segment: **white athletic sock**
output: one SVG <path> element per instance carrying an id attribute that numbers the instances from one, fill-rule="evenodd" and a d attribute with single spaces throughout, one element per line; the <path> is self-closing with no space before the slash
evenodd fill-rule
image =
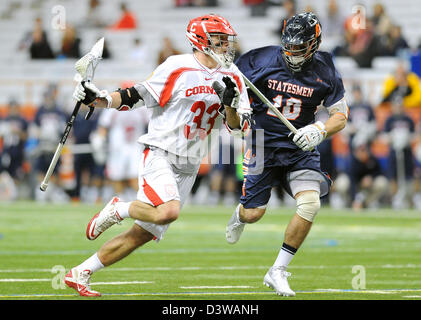
<path id="1" fill-rule="evenodd" d="M 77 269 L 81 271 L 85 270 L 89 270 L 91 274 L 103 268 L 104 268 L 104 266 L 99 259 L 97 253 L 96 253 L 89 258 L 79 265 L 78 264 Z"/>
<path id="2" fill-rule="evenodd" d="M 118 214 L 122 219 L 129 218 L 130 218 L 129 212 L 129 208 L 132 202 L 122 202 L 120 201 L 116 203 L 115 207 Z"/>
<path id="3" fill-rule="evenodd" d="M 236 206 L 235 215 L 236 219 L 238 223 L 245 223 L 241 221 L 239 213 L 240 212 L 240 208 L 241 204 L 238 204 L 237 208 Z"/>
<path id="4" fill-rule="evenodd" d="M 275 262 L 273 266 L 276 267 L 282 267 L 286 269 L 289 264 L 294 256 L 297 250 L 297 249 L 294 248 L 284 243 L 283 243 L 282 247 Z"/>

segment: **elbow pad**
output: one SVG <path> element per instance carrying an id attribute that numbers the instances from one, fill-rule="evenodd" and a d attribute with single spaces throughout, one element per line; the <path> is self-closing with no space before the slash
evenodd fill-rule
<path id="1" fill-rule="evenodd" d="M 133 106 L 140 100 L 144 101 L 143 100 L 136 89 L 133 87 L 131 87 L 127 89 L 118 89 L 117 92 L 119 92 L 121 96 L 121 103 L 119 107 L 116 109 L 119 111 L 125 111 L 133 109 Z"/>

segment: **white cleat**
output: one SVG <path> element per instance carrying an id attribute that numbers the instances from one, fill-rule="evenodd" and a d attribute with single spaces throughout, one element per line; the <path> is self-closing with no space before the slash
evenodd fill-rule
<path id="1" fill-rule="evenodd" d="M 115 209 L 115 204 L 121 200 L 117 197 L 113 197 L 104 208 L 91 219 L 87 227 L 86 231 L 86 235 L 89 240 L 94 240 L 102 233 L 107 229 L 113 225 L 119 223 L 123 220 Z"/>
<path id="2" fill-rule="evenodd" d="M 275 290 L 278 295 L 285 296 L 295 296 L 295 292 L 290 289 L 287 278 L 291 276 L 291 273 L 287 272 L 285 268 L 281 267 L 271 267 L 266 274 L 264 278 L 263 284 Z"/>
<path id="3" fill-rule="evenodd" d="M 65 284 L 69 287 L 75 289 L 81 296 L 94 297 L 98 297 L 102 295 L 99 292 L 95 291 L 90 288 L 90 278 L 91 274 L 90 270 L 86 270 L 80 271 L 76 268 L 72 268 L 66 275 L 64 279 Z"/>
<path id="4" fill-rule="evenodd" d="M 228 223 L 226 229 L 226 238 L 227 242 L 231 244 L 235 244 L 240 238 L 245 226 L 245 223 L 238 222 L 238 220 L 236 216 L 237 214 L 235 211 Z"/>

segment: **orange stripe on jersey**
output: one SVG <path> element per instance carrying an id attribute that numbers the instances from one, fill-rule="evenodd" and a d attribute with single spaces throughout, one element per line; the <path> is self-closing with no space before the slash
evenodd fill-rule
<path id="1" fill-rule="evenodd" d="M 143 161 L 145 165 L 145 163 L 146 159 L 150 150 L 148 147 L 147 149 L 145 149 L 143 153 L 144 155 L 144 161 Z"/>
<path id="2" fill-rule="evenodd" d="M 193 71 L 201 71 L 200 69 L 190 68 L 179 68 L 172 72 L 167 79 L 163 89 L 161 93 L 159 103 L 161 107 L 164 107 L 168 102 L 171 98 L 174 87 L 177 80 L 184 72 Z"/>

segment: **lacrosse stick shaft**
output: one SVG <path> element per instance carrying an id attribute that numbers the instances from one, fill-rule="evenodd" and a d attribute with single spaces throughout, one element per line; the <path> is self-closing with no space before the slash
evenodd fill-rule
<path id="1" fill-rule="evenodd" d="M 65 130 L 61 139 L 57 147 L 55 152 L 48 169 L 45 175 L 44 179 L 41 184 L 40 187 L 41 190 L 44 191 L 47 189 L 49 181 L 54 170 L 57 164 L 59 157 L 60 159 L 61 152 L 70 132 L 76 117 L 81 105 L 81 101 L 77 102 L 70 118 L 66 126 Z"/>
<path id="2" fill-rule="evenodd" d="M 282 114 L 260 91 L 254 85 L 246 76 L 240 72 L 247 86 L 257 95 L 260 100 L 268 106 L 271 110 L 288 128 L 292 133 L 296 134 L 297 130 Z"/>

